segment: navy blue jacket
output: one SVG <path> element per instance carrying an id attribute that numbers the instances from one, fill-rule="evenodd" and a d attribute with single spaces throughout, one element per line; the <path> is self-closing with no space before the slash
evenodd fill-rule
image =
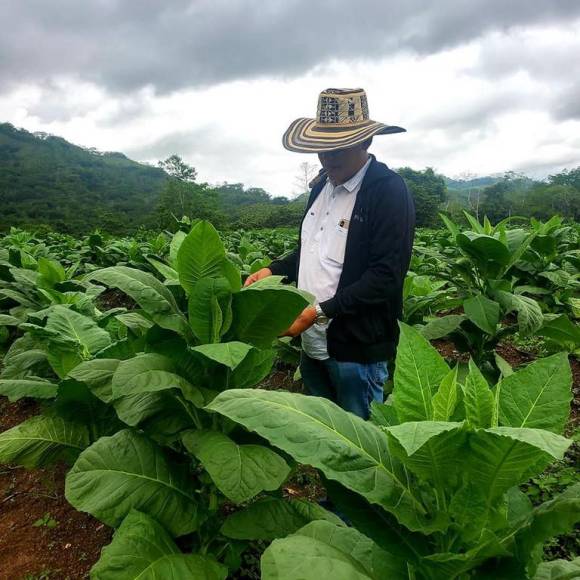
<path id="1" fill-rule="evenodd" d="M 343 268 L 335 296 L 320 304 L 322 310 L 331 320 L 327 332 L 328 349 L 329 355 L 337 360 L 368 363 L 386 360 L 393 357 L 398 339 L 398 321 L 402 314 L 402 296 L 404 279 L 409 266 L 413 243 L 415 223 L 415 211 L 412 197 L 403 179 L 372 155 L 372 159 L 359 190 L 351 218 L 346 243 Z M 297 282 L 300 263 L 300 239 L 298 249 L 284 259 L 273 262 L 270 267 L 273 274 L 286 276 L 289 282 Z M 323 179 L 312 188 L 306 211 L 310 208 L 327 181 Z"/>

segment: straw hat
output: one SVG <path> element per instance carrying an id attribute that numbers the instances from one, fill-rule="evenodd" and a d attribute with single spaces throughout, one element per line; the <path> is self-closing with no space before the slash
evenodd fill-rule
<path id="1" fill-rule="evenodd" d="M 285 148 L 291 151 L 303 153 L 316 153 L 352 147 L 376 135 L 406 132 L 404 128 L 384 124 L 369 119 L 369 113 L 366 92 L 362 89 L 343 89 L 329 88 L 320 93 L 318 101 L 317 119 L 300 118 L 293 122 L 283 136 L 283 144 Z"/>

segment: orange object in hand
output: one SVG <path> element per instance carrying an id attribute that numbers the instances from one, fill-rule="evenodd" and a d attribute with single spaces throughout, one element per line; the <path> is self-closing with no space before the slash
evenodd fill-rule
<path id="1" fill-rule="evenodd" d="M 254 273 L 248 276 L 244 283 L 244 288 L 262 279 L 272 275 L 272 271 L 267 267 L 261 269 Z"/>

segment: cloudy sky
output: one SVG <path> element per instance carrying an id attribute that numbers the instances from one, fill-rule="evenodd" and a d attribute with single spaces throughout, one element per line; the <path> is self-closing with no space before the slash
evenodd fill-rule
<path id="1" fill-rule="evenodd" d="M 407 133 L 376 137 L 371 150 L 391 167 L 406 165 L 419 169 L 430 165 L 446 175 L 485 174 L 515 169 L 540 178 L 561 168 L 580 166 L 580 1 L 576 0 L 273 0 L 46 0 L 0 0 L 0 119 L 32 131 L 43 131 L 59 135 L 77 144 L 123 152 L 131 158 L 154 163 L 176 152 L 197 168 L 200 179 L 212 183 L 228 181 L 264 188 L 276 196 L 295 193 L 294 178 L 302 161 L 317 162 L 316 156 L 292 154 L 281 147 L 281 135 L 294 118 L 315 115 L 318 92 L 327 87 L 364 87 L 368 94 L 371 118 L 407 128 Z"/>

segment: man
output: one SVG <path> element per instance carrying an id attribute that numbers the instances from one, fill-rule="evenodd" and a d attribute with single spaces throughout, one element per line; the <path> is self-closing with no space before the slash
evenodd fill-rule
<path id="1" fill-rule="evenodd" d="M 317 119 L 301 118 L 292 123 L 283 137 L 283 146 L 290 151 L 317 153 L 323 169 L 320 180 L 313 186 L 301 226 L 299 248 L 292 254 L 251 275 L 246 281 L 247 285 L 272 274 L 282 275 L 316 297 L 316 304 L 305 309 L 285 334 L 292 336 L 302 335 L 303 352 L 300 368 L 305 387 L 309 394 L 328 398 L 361 417 L 368 418 L 371 400 L 382 402 L 384 383 L 388 376 L 386 361 L 394 355 L 398 337 L 398 321 L 402 312 L 402 289 L 412 250 L 415 217 L 412 199 L 402 178 L 366 152 L 374 136 L 402 132 L 406 130 L 370 120 L 366 95 L 362 89 L 327 89 L 319 95 Z"/>

